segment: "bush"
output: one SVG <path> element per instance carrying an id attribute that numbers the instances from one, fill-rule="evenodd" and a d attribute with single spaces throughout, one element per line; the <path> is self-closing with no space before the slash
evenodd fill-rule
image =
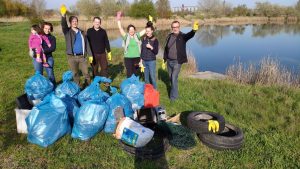
<path id="1" fill-rule="evenodd" d="M 10 17 L 15 16 L 22 16 L 26 15 L 29 10 L 28 8 L 29 8 L 27 4 L 20 0 L 0 0 L 0 16 L 6 16 Z"/>
<path id="2" fill-rule="evenodd" d="M 0 16 L 3 16 L 6 12 L 4 5 L 4 4 L 3 0 L 0 0 Z"/>
<path id="3" fill-rule="evenodd" d="M 227 70 L 226 74 L 228 78 L 240 83 L 249 84 L 275 85 L 294 87 L 299 87 L 299 75 L 293 73 L 285 67 L 281 66 L 278 60 L 270 58 L 271 57 L 267 57 L 262 59 L 259 65 L 249 64 L 244 64 L 239 61 L 234 65 L 229 66 Z"/>
<path id="4" fill-rule="evenodd" d="M 138 2 L 133 3 L 131 7 L 129 12 L 129 16 L 136 18 L 148 18 L 148 15 L 150 15 L 154 17 L 155 19 L 157 16 L 157 15 L 153 2 L 150 0 L 141 0 Z"/>

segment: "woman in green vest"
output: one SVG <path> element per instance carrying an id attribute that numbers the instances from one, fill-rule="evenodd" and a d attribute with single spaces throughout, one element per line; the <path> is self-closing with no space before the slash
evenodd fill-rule
<path id="1" fill-rule="evenodd" d="M 145 29 L 140 32 L 136 32 L 136 29 L 134 25 L 130 24 L 127 28 L 127 34 L 124 30 L 121 25 L 121 12 L 118 12 L 117 15 L 117 19 L 119 30 L 121 34 L 123 39 L 123 43 L 122 45 L 124 48 L 124 61 L 126 69 L 126 72 L 127 78 L 131 76 L 133 74 L 137 75 L 137 71 L 139 67 L 140 58 L 141 48 L 141 38 L 145 33 Z"/>

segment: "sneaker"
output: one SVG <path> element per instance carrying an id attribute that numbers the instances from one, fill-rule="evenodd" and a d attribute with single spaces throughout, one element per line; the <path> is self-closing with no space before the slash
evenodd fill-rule
<path id="1" fill-rule="evenodd" d="M 42 63 L 42 59 L 39 57 L 35 59 L 37 60 L 36 61 L 40 63 Z"/>

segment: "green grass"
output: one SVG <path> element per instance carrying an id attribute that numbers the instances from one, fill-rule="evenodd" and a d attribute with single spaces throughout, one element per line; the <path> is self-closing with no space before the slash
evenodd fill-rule
<path id="1" fill-rule="evenodd" d="M 33 67 L 28 52 L 27 41 L 30 25 L 27 23 L 9 25 L 5 24 L 0 25 L 0 66 L 2 71 L 0 81 L 0 168 L 168 168 L 288 168 L 300 168 L 300 131 L 299 127 L 300 115 L 300 90 L 293 88 L 255 86 L 238 84 L 228 81 L 210 81 L 184 78 L 180 77 L 179 81 L 180 99 L 172 103 L 168 100 L 167 88 L 164 82 L 167 76 L 165 72 L 159 70 L 158 88 L 161 94 L 161 102 L 166 108 L 168 115 L 172 115 L 191 110 L 198 110 L 218 112 L 225 117 L 227 122 L 240 127 L 244 131 L 245 139 L 243 147 L 237 151 L 216 151 L 208 148 L 199 141 L 196 136 L 194 138 L 197 144 L 192 149 L 184 150 L 173 147 L 166 153 L 164 158 L 153 161 L 146 160 L 140 161 L 124 152 L 120 147 L 118 141 L 111 136 L 102 132 L 98 134 L 88 142 L 84 142 L 74 139 L 67 135 L 48 148 L 44 148 L 28 143 L 25 135 L 17 134 L 14 108 L 16 107 L 15 98 L 23 93 L 26 80 L 34 73 Z M 62 73 L 68 69 L 67 60 L 65 54 L 65 45 L 62 35 L 54 34 L 57 38 L 57 50 L 54 54 L 55 62 L 55 73 L 57 81 L 61 80 Z M 125 76 L 122 64 L 122 50 L 113 48 L 114 59 L 111 71 L 114 79 L 113 85 L 118 86 Z"/>

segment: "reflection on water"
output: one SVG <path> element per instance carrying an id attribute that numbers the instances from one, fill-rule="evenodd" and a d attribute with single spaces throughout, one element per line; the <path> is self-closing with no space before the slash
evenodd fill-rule
<path id="1" fill-rule="evenodd" d="M 262 37 L 271 36 L 282 33 L 290 34 L 294 34 L 295 35 L 299 34 L 300 30 L 300 26 L 299 24 L 295 25 L 288 25 L 270 24 L 265 24 L 261 25 L 257 25 L 253 26 L 252 32 L 253 30 L 253 36 L 256 37 Z"/>
<path id="2" fill-rule="evenodd" d="M 212 71 L 221 73 L 225 72 L 228 66 L 234 63 L 235 58 L 237 58 L 242 62 L 246 63 L 250 62 L 256 64 L 264 57 L 269 57 L 278 59 L 282 65 L 287 67 L 296 71 L 300 71 L 300 48 L 298 47 L 300 43 L 300 24 L 281 25 L 279 24 L 262 24 L 260 25 L 245 25 L 223 26 L 215 26 L 213 25 L 201 26 L 194 38 L 187 43 L 187 49 L 194 55 L 198 65 L 199 71 Z M 156 36 L 158 39 L 161 47 L 164 46 L 166 38 L 170 32 L 169 28 L 165 30 L 159 30 L 155 32 Z M 118 33 L 119 38 L 111 41 L 111 45 L 115 47 L 121 47 L 122 41 Z M 182 32 L 186 33 L 190 31 L 191 27 L 182 27 Z M 112 32 L 115 36 L 117 32 Z M 110 34 L 109 30 L 107 34 Z"/>
<path id="3" fill-rule="evenodd" d="M 203 46 L 212 46 L 216 44 L 219 39 L 223 39 L 221 38 L 230 34 L 230 26 L 208 26 L 208 25 L 203 27 L 197 32 L 196 36 L 197 42 Z"/>

